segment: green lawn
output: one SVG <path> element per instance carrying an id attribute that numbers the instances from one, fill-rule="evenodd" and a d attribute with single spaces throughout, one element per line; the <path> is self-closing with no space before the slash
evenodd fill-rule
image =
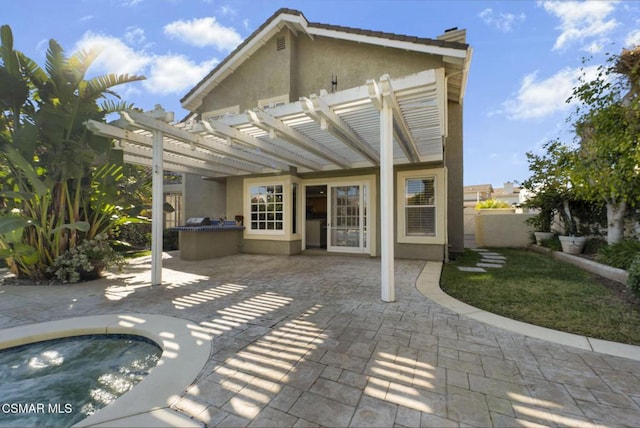
<path id="1" fill-rule="evenodd" d="M 476 252 L 468 251 L 456 260 L 444 266 L 441 282 L 442 289 L 453 297 L 484 310 L 510 318 L 545 327 L 586 336 L 624 343 L 640 345 L 640 305 L 627 302 L 619 293 L 608 288 L 594 276 L 574 266 L 555 260 L 550 256 L 524 250 L 506 249 L 494 250 L 507 257 L 507 262 L 503 269 L 490 269 L 485 273 L 473 273 L 458 271 L 457 266 L 474 266 L 480 257 Z"/>

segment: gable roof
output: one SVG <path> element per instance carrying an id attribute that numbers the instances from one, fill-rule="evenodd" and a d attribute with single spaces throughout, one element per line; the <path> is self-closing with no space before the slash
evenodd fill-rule
<path id="1" fill-rule="evenodd" d="M 465 90 L 466 74 L 471 54 L 471 49 L 468 44 L 459 42 L 440 39 L 433 39 L 326 24 L 309 22 L 301 11 L 286 8 L 282 8 L 277 11 L 259 27 L 198 83 L 180 100 L 183 107 L 191 111 L 196 110 L 201 104 L 204 97 L 274 35 L 286 26 L 296 35 L 300 32 L 313 39 L 316 36 L 347 40 L 443 56 L 452 66 L 451 74 L 456 73 L 459 83 L 451 82 L 454 90 L 449 93 L 450 98 L 457 98 L 461 100 Z"/>

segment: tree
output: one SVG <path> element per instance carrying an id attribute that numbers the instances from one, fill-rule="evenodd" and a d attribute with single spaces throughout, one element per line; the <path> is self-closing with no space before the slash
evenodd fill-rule
<path id="1" fill-rule="evenodd" d="M 624 219 L 629 207 L 636 206 L 640 199 L 640 151 L 638 144 L 640 111 L 638 103 L 640 48 L 634 50 L 624 50 L 620 56 L 612 56 L 608 59 L 609 65 L 600 67 L 596 79 L 588 80 L 583 76 L 578 86 L 574 88 L 572 97 L 580 101 L 575 113 L 574 128 L 579 145 L 574 154 L 571 173 L 576 193 L 587 200 L 605 202 L 607 209 L 607 240 L 609 244 L 619 242 L 624 236 Z"/>
<path id="2" fill-rule="evenodd" d="M 109 230 L 118 217 L 118 182 L 122 177 L 122 153 L 112 149 L 112 140 L 96 136 L 85 128 L 84 124 L 88 119 L 101 120 L 110 112 L 132 107 L 119 99 L 111 87 L 145 78 L 137 76 L 107 74 L 85 80 L 85 74 L 97 56 L 97 51 L 81 51 L 67 57 L 62 48 L 55 40 L 50 40 L 44 70 L 22 53 L 13 49 L 13 36 L 9 26 L 1 26 L 0 32 L 0 166 L 0 194 L 5 202 L 0 208 L 0 257 L 7 258 L 9 266 L 16 275 L 42 279 L 50 275 L 47 268 L 68 249 L 75 247 L 83 239 L 90 239 Z"/>

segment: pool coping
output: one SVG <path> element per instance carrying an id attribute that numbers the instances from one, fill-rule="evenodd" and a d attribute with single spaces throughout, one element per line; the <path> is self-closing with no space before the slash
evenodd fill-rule
<path id="1" fill-rule="evenodd" d="M 181 394 L 196 378 L 208 360 L 211 352 L 211 340 L 196 324 L 189 321 L 164 315 L 128 313 L 77 317 L 47 322 L 18 326 L 0 330 L 0 349 L 47 340 L 90 334 L 125 334 L 142 336 L 158 344 L 163 350 L 162 355 L 156 366 L 152 368 L 147 376 L 131 390 L 97 412 L 74 425 L 74 427 L 101 426 L 170 426 L 201 427 L 200 423 L 171 409 L 170 406 L 180 399 Z"/>

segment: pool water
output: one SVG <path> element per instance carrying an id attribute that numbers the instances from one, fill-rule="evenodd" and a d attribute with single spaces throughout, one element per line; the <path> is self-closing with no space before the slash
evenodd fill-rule
<path id="1" fill-rule="evenodd" d="M 97 411 L 131 389 L 147 375 L 149 370 L 156 365 L 162 353 L 161 347 L 143 337 L 126 335 L 92 335 L 71 337 L 41 342 L 0 350 L 0 427 L 20 427 L 27 426 L 50 427 L 71 426 Z"/>

